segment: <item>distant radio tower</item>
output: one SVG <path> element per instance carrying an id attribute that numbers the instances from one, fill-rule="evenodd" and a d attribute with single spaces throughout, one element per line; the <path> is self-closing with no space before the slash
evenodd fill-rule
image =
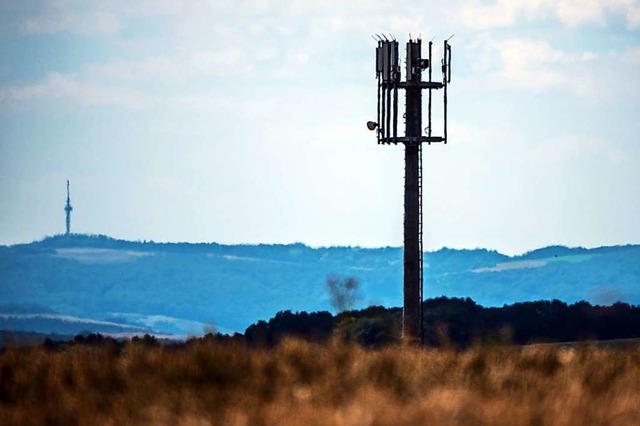
<path id="1" fill-rule="evenodd" d="M 73 209 L 70 202 L 69 181 L 68 179 L 67 182 L 67 196 L 66 205 L 64 209 L 66 213 L 66 234 L 64 235 L 68 235 L 70 234 L 71 226 L 71 213 Z"/>

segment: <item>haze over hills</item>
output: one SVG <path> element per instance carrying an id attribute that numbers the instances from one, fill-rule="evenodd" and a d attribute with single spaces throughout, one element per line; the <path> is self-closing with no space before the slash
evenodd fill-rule
<path id="1" fill-rule="evenodd" d="M 402 249 L 392 247 L 373 249 L 350 247 L 311 248 L 302 244 L 280 245 L 237 245 L 137 242 L 118 240 L 103 236 L 70 235 L 50 237 L 28 244 L 0 247 L 0 329 L 69 333 L 85 330 L 119 333 L 151 332 L 177 334 L 200 334 L 214 327 L 221 332 L 242 331 L 257 320 L 269 318 L 281 310 L 331 310 L 325 284 L 327 276 L 356 277 L 360 282 L 361 295 L 357 308 L 371 305 L 396 306 L 402 305 Z M 640 245 L 629 245 L 590 249 L 553 246 L 512 257 L 484 249 L 464 250 L 443 249 L 425 253 L 425 298 L 441 296 L 468 297 L 485 306 L 500 306 L 510 303 L 546 299 L 557 299 L 570 303 L 583 300 L 596 304 L 610 304 L 617 301 L 640 305 Z"/>

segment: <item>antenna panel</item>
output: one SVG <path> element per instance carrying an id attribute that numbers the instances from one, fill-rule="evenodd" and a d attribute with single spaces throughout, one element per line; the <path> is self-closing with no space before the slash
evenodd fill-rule
<path id="1" fill-rule="evenodd" d="M 376 75 L 379 77 L 383 70 L 383 49 L 380 44 L 376 49 Z"/>
<path id="2" fill-rule="evenodd" d="M 383 71 L 382 69 L 383 82 L 387 83 L 390 81 L 391 69 L 390 61 L 391 54 L 390 43 L 386 41 L 382 44 L 383 52 Z"/>

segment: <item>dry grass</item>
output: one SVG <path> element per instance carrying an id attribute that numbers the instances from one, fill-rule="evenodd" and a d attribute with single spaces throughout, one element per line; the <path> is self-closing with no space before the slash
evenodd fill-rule
<path id="1" fill-rule="evenodd" d="M 398 347 L 371 350 L 335 343 L 322 346 L 289 339 L 273 349 L 252 349 L 241 345 L 204 340 L 177 348 L 166 346 L 148 347 L 138 343 L 127 343 L 121 353 L 114 347 L 77 345 L 53 352 L 38 348 L 13 348 L 0 355 L 0 425 L 119 425 L 142 424 L 165 425 L 582 425 L 640 425 L 640 347 L 601 348 L 594 346 L 563 348 L 550 346 L 477 348 L 461 352 L 451 350 Z"/>

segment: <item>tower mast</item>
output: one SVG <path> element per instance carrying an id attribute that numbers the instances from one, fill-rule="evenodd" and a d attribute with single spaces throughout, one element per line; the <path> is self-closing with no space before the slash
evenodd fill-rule
<path id="1" fill-rule="evenodd" d="M 378 45 L 376 51 L 376 75 L 378 82 L 377 122 L 368 122 L 367 127 L 371 130 L 377 130 L 377 139 L 379 144 L 405 144 L 404 214 L 403 291 L 404 296 L 402 326 L 402 337 L 404 341 L 411 343 L 424 341 L 422 304 L 423 298 L 422 179 L 422 145 L 442 142 L 447 144 L 447 86 L 451 79 L 451 46 L 444 40 L 442 66 L 442 82 L 432 81 L 432 43 L 429 42 L 429 58 L 421 57 L 421 39 L 410 39 L 406 46 L 406 79 L 402 82 L 397 40 L 389 40 L 384 36 L 378 39 Z M 443 89 L 444 111 L 444 136 L 432 136 L 432 91 Z M 405 89 L 405 137 L 398 136 L 398 89 Z M 428 90 L 428 126 L 423 135 L 422 122 L 422 90 Z M 429 81 L 422 81 L 422 71 L 428 69 Z"/>
<path id="2" fill-rule="evenodd" d="M 66 213 L 66 231 L 65 235 L 69 235 L 70 234 L 71 226 L 71 213 L 73 209 L 70 202 L 69 180 L 67 180 L 67 197 L 66 204 L 64 210 Z"/>
<path id="3" fill-rule="evenodd" d="M 407 69 L 405 95 L 405 117 L 406 123 L 405 134 L 408 139 L 404 144 L 405 150 L 404 239 L 403 264 L 404 268 L 403 287 L 404 300 L 403 305 L 403 323 L 402 327 L 403 337 L 407 342 L 423 341 L 422 328 L 422 268 L 421 201 L 422 184 L 421 179 L 421 142 L 419 138 L 422 136 L 422 90 L 420 86 L 422 69 L 419 64 L 421 48 L 421 40 L 410 40 L 407 44 Z"/>

